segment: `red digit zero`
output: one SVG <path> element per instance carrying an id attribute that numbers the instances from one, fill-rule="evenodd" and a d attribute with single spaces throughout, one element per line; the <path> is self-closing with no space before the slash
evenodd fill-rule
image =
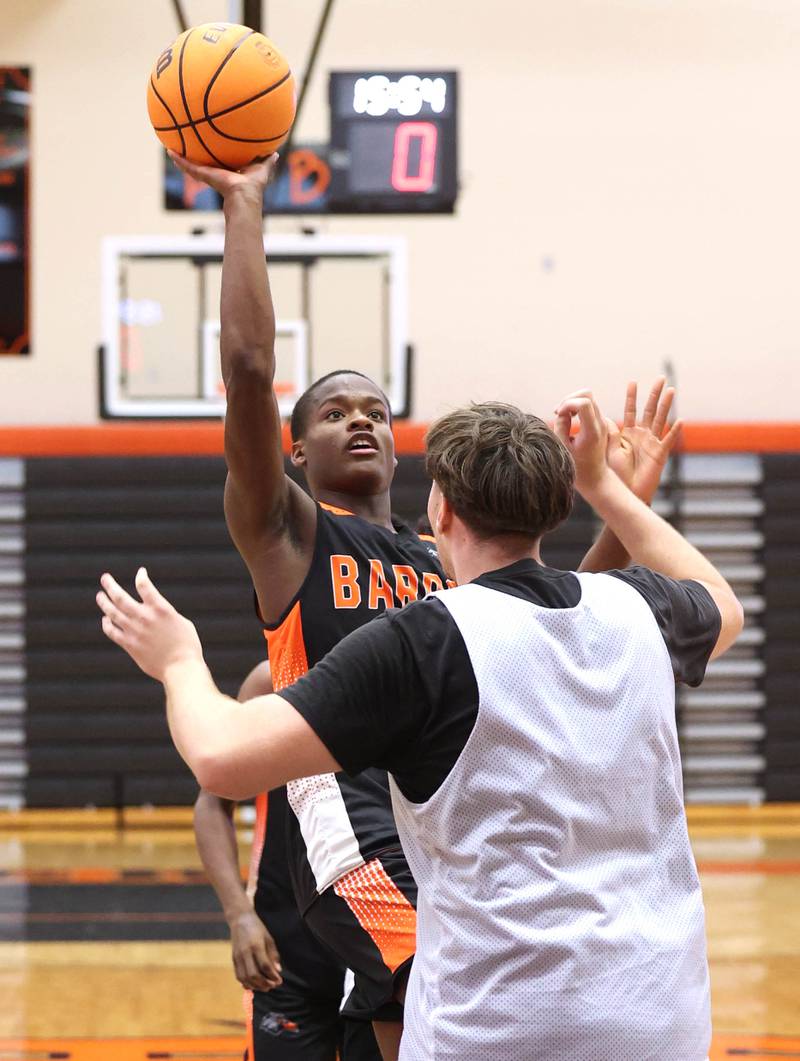
<path id="1" fill-rule="evenodd" d="M 391 183 L 395 191 L 423 193 L 431 190 L 434 181 L 438 132 L 436 125 L 429 122 L 402 122 L 397 128 L 395 133 Z M 414 139 L 419 140 L 420 146 L 419 170 L 416 176 L 408 173 L 410 145 Z"/>

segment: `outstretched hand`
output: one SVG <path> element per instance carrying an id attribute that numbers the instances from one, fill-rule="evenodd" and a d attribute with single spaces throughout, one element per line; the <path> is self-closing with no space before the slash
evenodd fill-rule
<path id="1" fill-rule="evenodd" d="M 575 486 L 582 493 L 598 483 L 609 470 L 606 458 L 610 429 L 614 427 L 613 422 L 604 417 L 590 390 L 581 390 L 565 398 L 556 410 L 555 432 L 572 454 L 576 469 Z M 576 417 L 578 421 L 578 432 L 572 435 L 572 424 Z"/>
<path id="2" fill-rule="evenodd" d="M 191 162 L 173 151 L 168 150 L 168 155 L 176 166 L 195 180 L 208 185 L 224 197 L 235 189 L 252 189 L 262 199 L 264 190 L 279 160 L 279 155 L 274 153 L 262 161 L 253 163 L 237 171 L 218 167 L 206 166 Z"/>
<path id="3" fill-rule="evenodd" d="M 607 456 L 608 464 L 629 488 L 641 499 L 649 504 L 653 499 L 667 461 L 677 442 L 682 425 L 679 420 L 666 428 L 675 393 L 674 387 L 665 387 L 666 379 L 660 376 L 652 386 L 640 418 L 637 414 L 637 383 L 628 383 L 622 427 L 610 424 Z"/>
<path id="4" fill-rule="evenodd" d="M 96 602 L 103 613 L 102 630 L 108 638 L 127 652 L 138 666 L 147 674 L 159 681 L 164 681 L 165 674 L 171 665 L 188 660 L 203 661 L 202 647 L 195 626 L 177 611 L 159 592 L 142 566 L 137 572 L 135 582 L 141 601 L 135 599 L 122 588 L 109 573 L 103 574 L 100 581 L 102 588 L 96 595 Z"/>

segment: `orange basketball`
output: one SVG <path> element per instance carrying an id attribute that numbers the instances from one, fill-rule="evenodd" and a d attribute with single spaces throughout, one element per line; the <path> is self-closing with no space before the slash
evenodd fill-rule
<path id="1" fill-rule="evenodd" d="M 268 38 L 244 26 L 226 23 L 201 24 L 184 32 L 158 57 L 151 72 L 147 93 L 148 114 L 157 136 L 166 147 L 196 163 L 237 169 L 274 153 L 287 137 L 295 114 L 296 100 L 295 83 L 286 59 Z"/>

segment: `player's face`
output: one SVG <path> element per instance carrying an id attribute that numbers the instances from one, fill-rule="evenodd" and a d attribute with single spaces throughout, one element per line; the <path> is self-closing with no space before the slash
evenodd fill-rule
<path id="1" fill-rule="evenodd" d="M 394 442 L 389 420 L 389 412 L 381 391 L 368 380 L 356 375 L 339 375 L 324 384 L 315 394 L 315 404 L 309 415 L 303 438 L 295 448 L 294 461 L 304 467 L 312 493 L 323 490 L 362 495 L 372 495 L 389 489 L 396 465 Z"/>

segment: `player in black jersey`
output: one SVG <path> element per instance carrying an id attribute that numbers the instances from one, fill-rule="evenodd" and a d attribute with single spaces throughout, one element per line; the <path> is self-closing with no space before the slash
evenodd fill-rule
<path id="1" fill-rule="evenodd" d="M 262 216 L 263 191 L 275 159 L 235 172 L 197 166 L 175 157 L 176 164 L 223 195 L 226 228 L 221 301 L 221 369 L 227 392 L 225 512 L 230 533 L 251 574 L 269 646 L 273 682 L 277 692 L 301 676 L 346 635 L 394 605 L 403 605 L 444 586 L 434 547 L 392 522 L 389 491 L 396 463 L 388 402 L 379 387 L 359 373 L 337 372 L 317 382 L 299 399 L 292 417 L 292 462 L 303 470 L 313 499 L 284 474 L 281 422 L 273 387 L 275 320 L 263 247 Z M 308 925 L 355 972 L 356 988 L 348 1000 L 348 1013 L 372 1021 L 385 1059 L 398 1057 L 404 984 L 414 951 L 416 888 L 398 843 L 386 772 L 372 769 L 351 779 L 341 772 L 293 782 L 287 792 L 290 863 L 296 898 Z M 266 795 L 256 801 L 260 821 L 266 815 Z"/>
<path id="2" fill-rule="evenodd" d="M 380 388 L 360 373 L 336 373 L 317 382 L 297 403 L 292 420 L 292 462 L 303 470 L 313 499 L 284 474 L 281 420 L 273 388 L 275 320 L 263 247 L 262 220 L 263 191 L 275 157 L 238 173 L 193 165 L 175 157 L 177 165 L 223 194 L 226 228 L 221 301 L 221 361 L 227 395 L 225 512 L 230 533 L 250 572 L 268 641 L 273 684 L 277 690 L 295 680 L 351 631 L 388 608 L 404 604 L 445 585 L 433 546 L 392 521 L 389 492 L 396 462 L 388 402 Z M 384 1058 L 397 1058 L 401 1028 L 403 983 L 415 950 L 415 885 L 400 849 L 385 771 L 373 770 L 353 779 L 331 773 L 293 785 L 287 792 L 290 868 L 296 899 L 307 924 L 355 974 L 356 986 L 347 1003 L 348 1014 L 373 1023 Z M 256 800 L 258 820 L 263 823 L 267 812 L 266 794 Z"/>
<path id="3" fill-rule="evenodd" d="M 200 857 L 219 899 L 231 932 L 232 954 L 236 977 L 248 993 L 248 1039 L 246 1061 L 362 1061 L 380 1061 L 380 1055 L 370 1024 L 343 1018 L 340 1011 L 346 984 L 346 968 L 310 931 L 301 919 L 287 873 L 285 790 L 278 790 L 270 796 L 270 810 L 262 835 L 256 834 L 254 849 L 264 855 L 257 858 L 258 874 L 252 889 L 244 889 L 240 874 L 236 831 L 233 823 L 234 803 L 201 791 L 195 806 L 195 829 Z M 242 701 L 273 692 L 268 661 L 255 667 L 242 684 L 238 698 Z"/>

